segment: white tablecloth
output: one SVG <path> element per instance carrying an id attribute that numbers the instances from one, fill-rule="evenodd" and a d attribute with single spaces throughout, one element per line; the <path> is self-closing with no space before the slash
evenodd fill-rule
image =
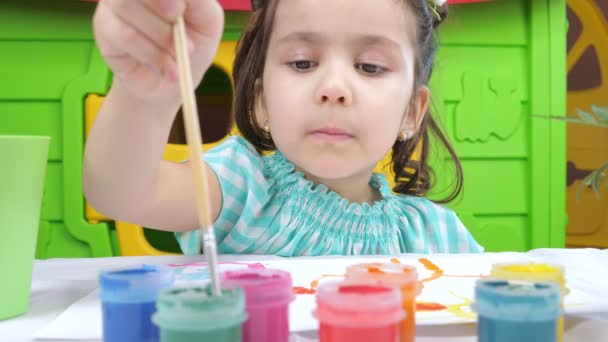
<path id="1" fill-rule="evenodd" d="M 0 342 L 9 342 L 34 341 L 31 336 L 50 323 L 70 305 L 93 291 L 97 288 L 97 275 L 101 269 L 132 266 L 140 263 L 157 264 L 180 263 L 200 261 L 202 257 L 170 256 L 162 257 L 131 257 L 37 260 L 34 266 L 28 314 L 10 320 L 0 321 Z M 603 276 L 601 286 L 608 292 L 608 250 L 584 249 L 573 250 L 563 249 L 539 249 L 527 253 L 542 257 L 545 261 L 563 264 L 588 265 L 595 278 Z M 608 305 L 605 310 L 584 316 L 566 316 L 565 341 L 608 342 Z M 417 327 L 417 342 L 439 341 L 452 342 L 477 341 L 475 324 L 461 324 L 459 325 L 424 326 Z M 220 256 L 221 260 L 227 261 L 242 260 L 259 260 L 277 258 L 265 256 Z M 293 336 L 293 341 L 316 341 L 316 331 Z"/>

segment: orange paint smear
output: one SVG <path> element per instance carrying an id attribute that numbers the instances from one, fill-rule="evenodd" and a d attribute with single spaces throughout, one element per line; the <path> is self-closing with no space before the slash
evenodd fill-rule
<path id="1" fill-rule="evenodd" d="M 340 278 L 345 276 L 343 275 L 338 275 L 324 274 L 326 275 L 322 275 L 314 280 L 310 283 L 310 288 L 315 290 L 321 280 L 327 278 L 337 277 Z"/>
<path id="2" fill-rule="evenodd" d="M 420 280 L 421 284 L 440 278 L 444 273 L 445 272 L 431 261 L 425 258 L 420 258 L 418 261 L 428 270 L 433 272 L 433 273 L 430 277 Z"/>
<path id="3" fill-rule="evenodd" d="M 303 287 L 293 287 L 293 293 L 296 295 L 312 295 L 316 294 L 316 290 L 314 289 Z"/>
<path id="4" fill-rule="evenodd" d="M 487 275 L 479 274 L 481 275 L 453 275 L 445 274 L 442 276 L 452 278 L 480 278 L 487 277 Z"/>
<path id="5" fill-rule="evenodd" d="M 447 309 L 448 307 L 439 303 L 423 302 L 419 302 L 421 303 L 416 303 L 416 311 L 441 311 Z"/>
<path id="6" fill-rule="evenodd" d="M 425 282 L 433 280 L 438 278 L 442 276 L 444 277 L 457 278 L 482 278 L 488 276 L 483 274 L 475 275 L 456 275 L 444 274 L 442 269 L 426 258 L 422 258 L 418 261 L 423 264 L 427 270 L 443 273 L 439 276 L 435 276 L 435 274 L 431 277 L 424 279 Z M 390 262 L 394 264 L 401 264 L 398 258 L 390 258 Z"/>
<path id="7" fill-rule="evenodd" d="M 316 294 L 316 289 L 320 281 L 325 278 L 338 277 L 344 277 L 344 275 L 321 275 L 321 276 L 317 278 L 311 282 L 308 288 L 306 287 L 293 287 L 293 293 L 297 295 L 311 295 Z"/>
<path id="8" fill-rule="evenodd" d="M 375 274 L 383 274 L 386 272 L 383 272 L 383 271 L 376 267 L 369 267 L 368 269 L 368 273 Z"/>

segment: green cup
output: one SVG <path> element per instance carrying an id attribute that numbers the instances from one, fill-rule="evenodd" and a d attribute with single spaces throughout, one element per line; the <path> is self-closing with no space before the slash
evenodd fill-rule
<path id="1" fill-rule="evenodd" d="M 50 138 L 42 136 L 22 136 L 0 135 L 0 274 L 2 274 L 2 289 L 0 293 L 0 320 L 17 316 L 26 312 L 29 302 L 29 297 L 33 264 L 38 231 L 40 214 Z"/>

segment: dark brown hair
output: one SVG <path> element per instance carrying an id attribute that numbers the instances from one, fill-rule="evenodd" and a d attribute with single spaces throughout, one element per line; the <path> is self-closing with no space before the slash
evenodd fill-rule
<path id="1" fill-rule="evenodd" d="M 236 124 L 241 133 L 259 152 L 277 149 L 271 137 L 264 133 L 257 124 L 253 115 L 256 93 L 256 81 L 262 79 L 266 56 L 266 52 L 273 27 L 278 0 L 254 0 L 252 16 L 239 41 L 234 65 L 235 99 L 234 107 Z M 436 202 L 445 203 L 455 199 L 462 190 L 463 182 L 462 168 L 456 153 L 431 113 L 426 112 L 416 135 L 404 141 L 396 140 L 392 150 L 392 169 L 395 175 L 395 185 L 393 192 L 418 196 L 424 195 L 435 183 L 433 170 L 428 164 L 430 138 L 434 137 L 449 153 L 456 169 L 456 181 L 450 194 Z M 426 0 L 403 0 L 413 11 L 417 20 L 415 29 L 416 43 L 416 52 L 414 89 L 428 84 L 432 71 L 437 46 L 436 35 L 436 27 L 447 17 L 447 3 L 434 11 Z M 420 143 L 421 147 L 419 160 L 411 159 Z"/>

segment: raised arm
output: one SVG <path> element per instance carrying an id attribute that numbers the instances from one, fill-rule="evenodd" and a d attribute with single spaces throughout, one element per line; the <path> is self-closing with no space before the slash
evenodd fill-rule
<path id="1" fill-rule="evenodd" d="M 104 0 L 99 3 L 94 20 L 94 29 L 97 42 L 104 57 L 114 72 L 114 81 L 87 139 L 83 169 L 83 186 L 86 197 L 95 208 L 104 214 L 115 219 L 139 224 L 147 227 L 175 231 L 191 230 L 198 227 L 194 183 L 189 164 L 163 161 L 162 157 L 169 133 L 180 103 L 172 35 L 172 24 L 176 17 L 184 13 L 191 47 L 192 73 L 197 85 L 210 65 L 218 46 L 223 26 L 223 12 L 216 0 Z M 218 181 L 211 169 L 206 166 L 208 171 L 212 215 L 216 218 L 221 206 L 221 194 Z"/>

